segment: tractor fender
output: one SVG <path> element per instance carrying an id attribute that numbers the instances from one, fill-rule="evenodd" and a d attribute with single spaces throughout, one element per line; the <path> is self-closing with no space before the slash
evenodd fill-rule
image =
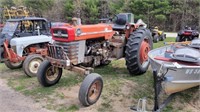
<path id="1" fill-rule="evenodd" d="M 30 45 L 34 44 L 45 43 L 53 43 L 52 37 L 50 36 L 43 35 L 40 35 L 36 36 L 31 36 L 27 37 L 15 38 L 11 39 L 10 44 L 12 48 L 16 48 L 14 49 L 18 56 L 22 56 L 24 48 L 25 48 Z"/>

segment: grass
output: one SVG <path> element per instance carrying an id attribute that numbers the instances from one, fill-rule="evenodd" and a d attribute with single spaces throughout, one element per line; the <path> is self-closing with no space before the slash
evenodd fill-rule
<path id="1" fill-rule="evenodd" d="M 164 46 L 164 43 L 167 42 L 174 42 L 175 40 L 175 38 L 174 38 L 168 37 L 170 38 L 167 38 L 163 41 L 159 41 L 158 43 L 154 43 L 153 46 L 153 48 L 158 48 Z"/>
<path id="2" fill-rule="evenodd" d="M 152 108 L 154 95 L 153 94 L 153 80 L 151 71 L 147 71 L 145 74 L 132 77 L 128 72 L 125 65 L 125 60 L 120 60 L 112 61 L 109 65 L 95 68 L 95 72 L 102 75 L 104 83 L 104 88 L 102 93 L 101 100 L 96 103 L 100 102 L 96 108 L 96 111 L 102 112 L 111 111 L 121 111 L 115 109 L 122 108 L 127 108 L 127 112 L 129 110 L 129 106 L 136 104 L 139 98 L 146 97 L 148 105 Z M 36 77 L 32 78 L 27 78 L 21 69 L 8 71 L 9 69 L 2 64 L 0 64 L 0 72 L 5 75 L 0 76 L 8 80 L 8 85 L 27 96 L 34 98 L 36 101 L 42 103 L 43 107 L 60 112 L 73 112 L 82 109 L 76 98 L 71 101 L 70 97 L 69 97 L 67 92 L 72 90 L 67 90 L 68 88 L 72 88 L 78 85 L 78 87 L 84 78 L 73 72 L 64 71 L 63 75 L 59 83 L 51 87 L 43 88 L 38 82 Z M 189 104 L 194 97 L 193 95 L 198 92 L 198 88 L 194 88 L 187 91 L 182 92 L 178 94 L 172 102 L 165 108 L 164 112 L 183 111 L 184 104 Z M 154 49 L 159 47 L 164 46 L 164 40 L 154 44 Z M 167 38 L 165 41 L 166 42 L 174 41 L 174 38 Z M 180 107 L 175 107 L 174 104 L 181 102 Z M 198 95 L 194 98 L 198 99 Z M 78 93 L 73 93 L 76 94 Z"/>

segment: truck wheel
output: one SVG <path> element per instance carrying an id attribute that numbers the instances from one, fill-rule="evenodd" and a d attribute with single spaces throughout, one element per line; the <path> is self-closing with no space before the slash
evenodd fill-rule
<path id="1" fill-rule="evenodd" d="M 154 35 L 153 38 L 153 42 L 156 43 L 159 41 L 159 36 L 158 35 Z"/>
<path id="2" fill-rule="evenodd" d="M 137 30 L 131 34 L 127 41 L 125 55 L 126 65 L 129 72 L 132 76 L 135 75 L 137 75 L 145 73 L 147 71 L 149 64 L 148 53 L 153 47 L 152 37 L 150 31 L 146 29 L 139 29 Z"/>
<path id="3" fill-rule="evenodd" d="M 83 104 L 81 105 L 88 106 L 89 106 L 95 103 L 96 103 L 100 96 L 103 88 L 103 82 L 102 78 L 99 74 L 95 73 L 90 73 L 92 74 L 87 75 L 83 81 L 83 83 L 81 85 L 79 92 L 79 101 Z"/>
<path id="4" fill-rule="evenodd" d="M 177 42 L 181 42 L 180 37 L 181 36 L 177 36 L 175 41 Z"/>
<path id="5" fill-rule="evenodd" d="M 23 64 L 23 69 L 26 75 L 30 77 L 36 76 L 38 69 L 40 65 L 44 59 L 41 55 L 37 54 L 32 54 L 34 55 L 28 55 L 25 60 Z"/>
<path id="6" fill-rule="evenodd" d="M 42 86 L 47 87 L 54 85 L 59 82 L 60 79 L 62 75 L 62 68 L 59 68 L 51 65 L 51 64 L 48 60 L 44 60 L 40 65 L 38 69 L 37 76 L 38 80 Z"/>
<path id="7" fill-rule="evenodd" d="M 7 67 L 11 69 L 17 69 L 22 67 L 23 61 L 22 61 L 15 63 L 8 61 L 6 61 L 4 62 Z"/>

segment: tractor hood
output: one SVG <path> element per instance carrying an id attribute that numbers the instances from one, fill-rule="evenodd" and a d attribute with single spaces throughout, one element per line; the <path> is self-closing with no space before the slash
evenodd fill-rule
<path id="1" fill-rule="evenodd" d="M 24 37 L 18 38 L 14 38 L 10 41 L 10 45 L 12 46 L 16 46 L 23 45 L 25 47 L 27 46 L 25 45 L 37 44 L 38 43 L 51 42 L 52 41 L 52 37 L 50 36 L 42 35 L 38 35 L 40 36 L 34 36 Z"/>
<path id="2" fill-rule="evenodd" d="M 22 56 L 22 53 L 24 49 L 25 48 L 30 45 L 41 43 L 52 43 L 53 41 L 52 42 L 52 38 L 53 37 L 44 35 L 41 35 L 37 36 L 31 36 L 27 37 L 15 38 L 11 39 L 10 43 L 11 47 L 17 48 L 15 49 L 17 54 L 20 56 Z"/>

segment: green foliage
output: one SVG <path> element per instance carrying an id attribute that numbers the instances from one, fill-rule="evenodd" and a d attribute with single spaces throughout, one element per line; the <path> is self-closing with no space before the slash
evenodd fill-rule
<path id="1" fill-rule="evenodd" d="M 43 13 L 45 13 L 45 11 L 50 10 L 53 5 L 54 1 L 52 0 L 24 0 L 25 5 L 29 8 L 31 8 L 32 11 L 34 11 L 35 15 L 42 16 Z"/>
<path id="2" fill-rule="evenodd" d="M 67 21 L 71 21 L 73 16 L 73 12 L 75 8 L 74 3 L 73 5 L 73 0 L 65 0 L 64 6 L 64 10 L 65 16 L 67 20 Z"/>
<path id="3" fill-rule="evenodd" d="M 126 12 L 134 14 L 134 20 L 142 19 L 149 26 L 157 26 L 162 29 L 169 31 L 178 31 L 182 27 L 186 25 L 193 27 L 198 25 L 200 30 L 200 14 L 199 16 L 200 8 L 200 0 L 57 0 L 59 1 L 51 0 L 0 0 L 0 7 L 6 6 L 11 7 L 9 6 L 14 6 L 25 5 L 29 9 L 34 12 L 36 16 L 41 16 L 50 17 L 46 19 L 61 21 L 60 20 L 67 22 L 71 22 L 72 17 L 78 17 L 82 19 L 82 23 L 85 24 L 93 23 L 97 23 L 100 18 L 112 17 L 116 14 Z M 54 5 L 57 3 L 58 5 Z"/>
<path id="4" fill-rule="evenodd" d="M 5 6 L 10 7 L 15 5 L 13 1 L 14 0 L 1 0 L 0 3 L 0 7 L 4 7 Z"/>
<path id="5" fill-rule="evenodd" d="M 85 18 L 84 22 L 87 23 L 94 23 L 98 22 L 98 18 L 99 14 L 98 9 L 99 11 L 98 6 L 98 4 L 99 0 L 84 0 L 83 5 L 83 9 L 84 13 L 83 17 L 85 17 Z"/>
<path id="6" fill-rule="evenodd" d="M 161 21 L 166 21 L 167 19 L 165 15 L 159 14 L 160 15 L 155 15 L 155 17 L 158 21 L 163 22 Z"/>

